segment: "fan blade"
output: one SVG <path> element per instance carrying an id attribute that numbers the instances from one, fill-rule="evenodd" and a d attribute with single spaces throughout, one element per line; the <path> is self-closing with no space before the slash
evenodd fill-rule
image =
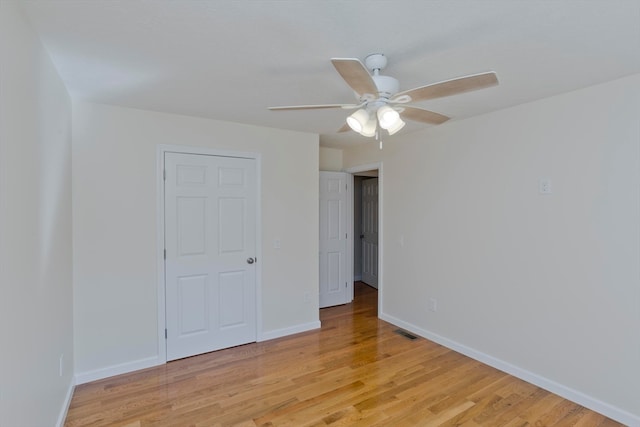
<path id="1" fill-rule="evenodd" d="M 336 132 L 340 133 L 342 132 L 346 132 L 352 129 L 346 123 Z"/>
<path id="2" fill-rule="evenodd" d="M 295 110 L 318 109 L 323 109 L 340 108 L 347 109 L 356 108 L 360 105 L 354 104 L 323 104 L 319 105 L 306 105 L 290 106 L 286 106 L 268 107 L 269 110 L 277 111 L 282 110 Z"/>
<path id="3" fill-rule="evenodd" d="M 425 123 L 437 125 L 446 122 L 450 118 L 441 114 L 420 108 L 408 106 L 403 106 L 404 110 L 400 114 L 401 118 Z"/>
<path id="4" fill-rule="evenodd" d="M 477 90 L 493 86 L 498 84 L 496 73 L 492 71 L 453 79 L 440 82 L 397 93 L 391 100 L 392 102 L 402 96 L 407 95 L 410 97 L 410 101 L 419 101 L 449 96 L 470 91 Z"/>
<path id="5" fill-rule="evenodd" d="M 359 95 L 369 94 L 378 95 L 378 90 L 376 84 L 368 71 L 360 60 L 353 58 L 333 58 L 331 61 L 338 72 L 349 86 Z"/>

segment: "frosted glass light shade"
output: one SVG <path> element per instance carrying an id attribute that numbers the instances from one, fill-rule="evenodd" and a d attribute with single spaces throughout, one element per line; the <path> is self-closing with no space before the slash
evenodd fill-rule
<path id="1" fill-rule="evenodd" d="M 390 107 L 385 105 L 379 108 L 377 112 L 377 115 L 380 126 L 384 129 L 388 129 L 396 125 L 397 121 L 400 120 L 398 112 Z"/>
<path id="2" fill-rule="evenodd" d="M 361 133 L 369 119 L 369 115 L 367 111 L 363 109 L 359 109 L 354 113 L 348 117 L 347 117 L 346 121 L 350 128 L 356 132 Z"/>
<path id="3" fill-rule="evenodd" d="M 400 118 L 398 118 L 395 125 L 387 129 L 387 130 L 390 136 L 394 134 L 400 130 L 405 126 L 405 122 Z"/>
<path id="4" fill-rule="evenodd" d="M 374 116 L 369 118 L 369 119 L 364 126 L 361 132 L 360 133 L 361 135 L 367 137 L 371 137 L 375 136 L 376 131 L 377 127 L 377 122 L 375 116 Z"/>

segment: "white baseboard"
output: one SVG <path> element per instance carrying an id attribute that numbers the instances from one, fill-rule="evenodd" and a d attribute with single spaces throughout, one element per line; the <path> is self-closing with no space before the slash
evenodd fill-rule
<path id="1" fill-rule="evenodd" d="M 260 342 L 282 337 L 312 330 L 317 329 L 321 327 L 320 321 L 315 321 L 307 323 L 285 328 L 264 332 L 258 337 L 258 342 Z"/>
<path id="2" fill-rule="evenodd" d="M 164 364 L 166 362 L 157 356 L 146 358 L 85 372 L 75 374 L 75 384 L 77 385 L 143 369 Z M 316 321 L 285 328 L 266 332 L 259 335 L 257 341 L 264 341 L 320 328 L 320 321 Z"/>
<path id="3" fill-rule="evenodd" d="M 381 312 L 380 318 L 399 327 L 465 355 L 544 389 L 631 427 L 640 427 L 640 417 L 621 409 L 551 380 L 469 347 L 396 318 Z"/>
<path id="4" fill-rule="evenodd" d="M 65 422 L 69 407 L 72 399 L 75 386 L 75 382 L 73 377 L 72 377 L 61 409 L 59 415 L 58 419 L 56 423 L 56 427 L 63 427 Z"/>
<path id="5" fill-rule="evenodd" d="M 120 364 L 98 369 L 91 371 L 79 373 L 75 374 L 75 384 L 82 384 L 130 372 L 164 364 L 165 360 L 160 360 L 158 356 L 151 357 Z"/>

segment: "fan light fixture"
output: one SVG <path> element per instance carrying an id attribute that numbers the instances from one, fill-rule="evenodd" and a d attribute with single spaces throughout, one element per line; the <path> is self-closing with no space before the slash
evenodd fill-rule
<path id="1" fill-rule="evenodd" d="M 347 117 L 346 121 L 350 128 L 356 132 L 361 133 L 365 127 L 370 118 L 368 112 L 364 109 L 359 109 L 354 113 L 348 117 Z"/>
<path id="2" fill-rule="evenodd" d="M 405 123 L 400 117 L 399 112 L 385 104 L 370 114 L 367 110 L 363 108 L 358 110 L 354 113 L 347 117 L 346 122 L 351 129 L 363 136 L 368 137 L 373 137 L 377 135 L 378 126 L 388 131 L 390 136 L 394 134 L 404 127 Z"/>
<path id="3" fill-rule="evenodd" d="M 400 120 L 399 114 L 397 111 L 386 105 L 384 105 L 377 110 L 377 115 L 380 127 L 387 130 L 392 127 L 396 125 L 398 120 Z"/>
<path id="4" fill-rule="evenodd" d="M 368 137 L 374 137 L 377 129 L 377 122 L 375 116 L 372 115 L 366 123 L 361 132 L 359 133 L 363 136 Z"/>
<path id="5" fill-rule="evenodd" d="M 332 58 L 331 62 L 344 81 L 352 88 L 358 103 L 344 104 L 328 104 L 269 107 L 270 110 L 282 111 L 287 110 L 334 109 L 357 110 L 346 118 L 347 126 L 341 126 L 339 133 L 350 129 L 366 137 L 374 137 L 382 144 L 381 129 L 385 129 L 392 136 L 406 126 L 402 118 L 432 125 L 439 125 L 450 119 L 446 116 L 411 104 L 418 102 L 464 93 L 498 85 L 497 73 L 490 71 L 468 75 L 425 85 L 408 90 L 399 91 L 400 85 L 396 78 L 381 74 L 389 62 L 383 53 L 372 53 L 365 58 L 364 65 L 358 58 Z"/>
<path id="6" fill-rule="evenodd" d="M 405 126 L 405 122 L 401 119 L 398 116 L 398 119 L 395 124 L 388 128 L 387 130 L 389 134 L 389 135 L 393 135 L 403 128 Z"/>

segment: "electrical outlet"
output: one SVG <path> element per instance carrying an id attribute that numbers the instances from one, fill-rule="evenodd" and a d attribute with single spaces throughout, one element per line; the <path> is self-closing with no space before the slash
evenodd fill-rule
<path id="1" fill-rule="evenodd" d="M 281 240 L 280 238 L 276 238 L 275 240 L 274 238 L 274 243 L 273 245 L 274 249 L 281 249 Z"/>
<path id="2" fill-rule="evenodd" d="M 552 194 L 552 190 L 551 181 L 550 179 L 540 179 L 539 182 L 539 193 L 542 194 Z"/>
<path id="3" fill-rule="evenodd" d="M 438 303 L 437 299 L 433 298 L 429 298 L 428 303 L 428 310 L 431 312 L 437 312 L 438 307 Z"/>

